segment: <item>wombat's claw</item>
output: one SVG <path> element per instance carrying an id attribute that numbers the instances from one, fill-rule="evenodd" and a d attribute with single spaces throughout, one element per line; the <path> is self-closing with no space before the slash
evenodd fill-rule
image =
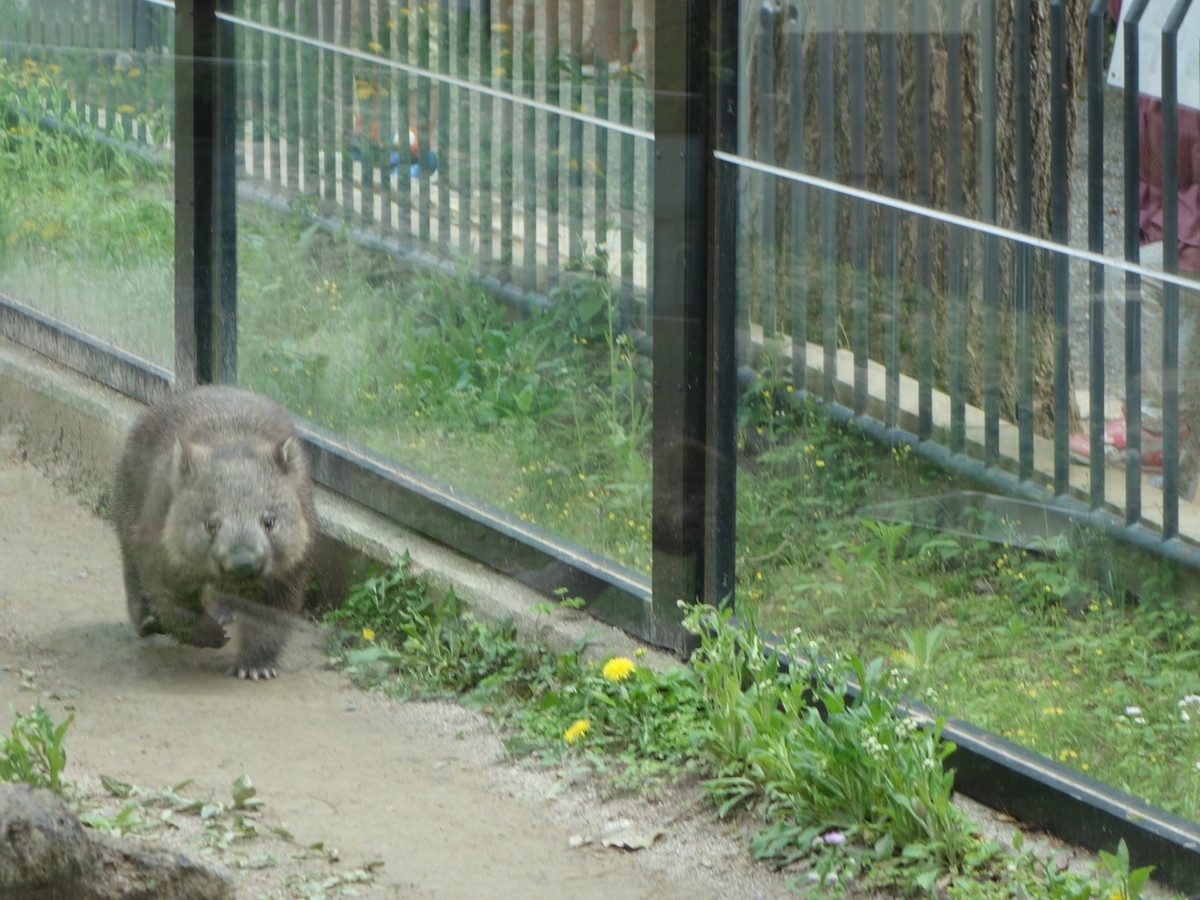
<path id="1" fill-rule="evenodd" d="M 249 680 L 253 681 L 266 680 L 273 678 L 278 677 L 278 672 L 277 668 L 264 666 L 258 667 L 252 666 L 248 667 L 236 665 L 229 670 L 228 674 L 235 676 L 240 680 Z"/>

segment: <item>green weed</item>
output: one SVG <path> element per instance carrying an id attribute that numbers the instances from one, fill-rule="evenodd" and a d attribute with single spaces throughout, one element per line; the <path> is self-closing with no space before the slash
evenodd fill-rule
<path id="1" fill-rule="evenodd" d="M 12 783 L 21 782 L 61 794 L 67 785 L 62 778 L 67 759 L 63 738 L 74 719 L 73 714 L 59 724 L 54 723 L 47 711 L 38 703 L 28 714 L 14 713 L 14 722 L 9 736 L 0 743 L 0 781 Z"/>

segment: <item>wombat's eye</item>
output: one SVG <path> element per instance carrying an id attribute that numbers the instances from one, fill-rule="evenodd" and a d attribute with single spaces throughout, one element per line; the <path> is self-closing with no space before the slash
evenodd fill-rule
<path id="1" fill-rule="evenodd" d="M 268 531 L 272 529 L 275 523 L 275 516 L 268 514 L 262 517 L 261 522 L 264 529 Z"/>
<path id="2" fill-rule="evenodd" d="M 211 535 L 216 533 L 219 527 L 219 521 L 215 519 L 207 519 L 204 524 L 207 532 Z"/>

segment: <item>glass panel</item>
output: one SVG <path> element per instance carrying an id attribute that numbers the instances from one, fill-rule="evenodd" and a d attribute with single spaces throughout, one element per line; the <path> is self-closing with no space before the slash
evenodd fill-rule
<path id="1" fill-rule="evenodd" d="M 173 357 L 173 193 L 171 159 L 171 112 L 173 101 L 172 8 L 148 0 L 95 2 L 68 0 L 42 3 L 0 0 L 0 292 L 155 362 L 169 365 Z"/>
<path id="2" fill-rule="evenodd" d="M 646 7 L 642 2 L 534 4 L 494 2 L 248 2 L 226 18 L 236 30 L 240 77 L 239 378 L 316 422 L 531 524 L 644 572 L 649 567 L 649 359 L 641 353 L 648 336 L 650 105 L 644 52 L 636 45 Z"/>
<path id="3" fill-rule="evenodd" d="M 720 177 L 737 179 L 744 202 L 737 239 L 742 357 L 761 377 L 743 397 L 738 494 L 738 608 L 781 634 L 798 629 L 820 648 L 882 658 L 906 677 L 910 696 L 1195 821 L 1200 818 L 1200 697 L 1194 576 L 1091 529 L 1060 507 L 1005 497 L 1041 490 L 1089 500 L 1091 471 L 1066 453 L 1087 460 L 1085 431 L 1092 353 L 1105 377 L 1100 400 L 1109 420 L 1104 490 L 1095 504 L 1119 517 L 1131 511 L 1152 530 L 1164 523 L 1161 476 L 1166 376 L 1161 281 L 1143 276 L 1139 294 L 1128 294 L 1123 266 L 1122 93 L 1106 86 L 1101 198 L 1110 266 L 1088 259 L 1087 108 L 1082 73 L 1067 80 L 1057 98 L 1048 79 L 1052 45 L 1044 33 L 1032 46 L 1028 88 L 1013 83 L 1015 35 L 1010 6 L 937 2 L 844 4 L 817 0 L 774 15 L 744 17 L 752 26 L 742 42 L 742 132 L 737 161 L 721 163 Z M 1181 483 L 1187 475 L 1191 293 L 1183 288 L 1179 308 Z M 1134 481 L 1127 465 L 1122 404 L 1135 381 L 1143 392 L 1142 479 Z M 1196 509 L 1183 493 L 1179 523 L 1185 540 L 1198 538 Z M 1134 338 L 1144 372 L 1135 380 L 1126 335 L 1141 320 Z M 1153 234 L 1142 231 L 1142 261 L 1157 269 Z M 1143 140 L 1156 141 L 1159 126 L 1142 115 Z M 1094 263 L 1106 277 L 1098 294 L 1088 282 Z M 1082 12 L 1066 25 L 1081 47 Z M 958 467 L 958 476 L 923 460 L 925 454 Z M 1181 118 L 1181 145 L 1188 137 L 1189 110 Z M 878 438 L 915 440 L 892 449 Z M 1076 154 L 1055 159 L 1056 144 Z M 1034 103 L 1016 102 L 1026 88 Z"/>

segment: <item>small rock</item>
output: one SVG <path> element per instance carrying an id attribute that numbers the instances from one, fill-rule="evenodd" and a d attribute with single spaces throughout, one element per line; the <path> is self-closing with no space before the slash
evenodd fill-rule
<path id="1" fill-rule="evenodd" d="M 218 900 L 233 900 L 236 891 L 230 878 L 199 865 L 184 854 L 168 849 L 129 843 L 116 838 L 88 833 L 64 802 L 53 793 L 23 784 L 0 785 L 0 897 L 19 897 L 25 900 Z"/>

